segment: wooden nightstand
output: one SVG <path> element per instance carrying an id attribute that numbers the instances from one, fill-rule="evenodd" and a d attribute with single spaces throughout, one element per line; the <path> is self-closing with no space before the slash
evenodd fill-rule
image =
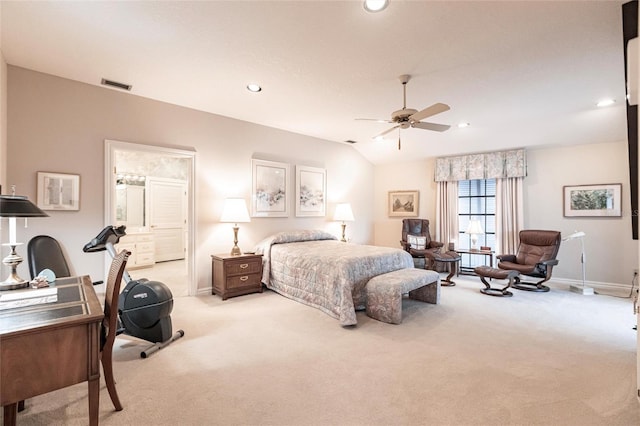
<path id="1" fill-rule="evenodd" d="M 228 254 L 217 254 L 212 256 L 212 294 L 219 294 L 224 301 L 229 297 L 237 296 L 257 292 L 262 292 L 262 255 L 246 254 L 238 256 L 232 256 Z"/>

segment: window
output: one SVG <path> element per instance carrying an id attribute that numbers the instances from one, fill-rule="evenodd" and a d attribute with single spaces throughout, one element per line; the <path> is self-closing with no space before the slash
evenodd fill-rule
<path id="1" fill-rule="evenodd" d="M 496 183 L 495 179 L 482 179 L 478 180 L 464 180 L 458 182 L 458 208 L 459 232 L 457 248 L 462 249 L 472 249 L 471 236 L 465 232 L 468 228 L 471 220 L 478 220 L 484 233 L 478 235 L 477 248 L 484 246 L 495 248 L 495 222 L 496 200 Z M 485 255 L 478 255 L 463 253 L 460 266 L 462 271 L 472 269 L 476 266 L 485 265 L 486 259 Z"/>

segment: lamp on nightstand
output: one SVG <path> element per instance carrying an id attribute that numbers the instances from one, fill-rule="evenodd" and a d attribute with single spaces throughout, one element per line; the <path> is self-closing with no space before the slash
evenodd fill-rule
<path id="1" fill-rule="evenodd" d="M 237 224 L 242 223 L 250 222 L 250 218 L 247 209 L 245 200 L 242 198 L 227 198 L 225 202 L 220 220 L 221 222 L 230 223 L 234 223 L 233 232 L 234 230 L 234 245 L 230 254 L 233 256 L 237 256 L 243 254 L 237 244 L 238 242 L 238 232 L 239 228 Z"/>
<path id="2" fill-rule="evenodd" d="M 334 221 L 342 221 L 341 228 L 342 226 L 342 235 L 341 242 L 347 242 L 345 233 L 346 227 L 346 221 L 354 221 L 354 218 L 350 203 L 341 203 L 336 205 L 336 209 L 334 215 Z"/>

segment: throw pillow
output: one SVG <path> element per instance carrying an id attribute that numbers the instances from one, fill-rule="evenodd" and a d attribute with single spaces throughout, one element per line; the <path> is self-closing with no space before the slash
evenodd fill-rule
<path id="1" fill-rule="evenodd" d="M 422 250 L 426 249 L 426 236 L 407 235 L 407 241 L 412 249 L 417 249 Z"/>

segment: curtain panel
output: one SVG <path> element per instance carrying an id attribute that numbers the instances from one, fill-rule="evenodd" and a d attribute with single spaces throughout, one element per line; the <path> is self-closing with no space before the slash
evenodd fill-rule
<path id="1" fill-rule="evenodd" d="M 526 177 L 526 157 L 524 149 L 477 154 L 461 156 L 436 158 L 435 182 L 448 182 L 464 180 L 483 179 L 494 179 Z"/>

